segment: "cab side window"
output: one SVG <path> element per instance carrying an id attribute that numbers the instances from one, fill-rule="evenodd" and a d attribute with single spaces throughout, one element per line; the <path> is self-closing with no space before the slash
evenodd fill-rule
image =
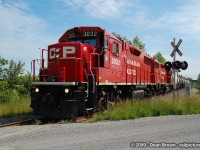
<path id="1" fill-rule="evenodd" d="M 107 48 L 108 50 L 109 46 L 109 42 L 107 34 L 105 37 L 105 42 L 104 40 L 105 44 L 104 42 L 105 48 Z"/>
<path id="2" fill-rule="evenodd" d="M 115 42 L 113 44 L 113 55 L 118 56 L 119 56 L 119 44 Z"/>

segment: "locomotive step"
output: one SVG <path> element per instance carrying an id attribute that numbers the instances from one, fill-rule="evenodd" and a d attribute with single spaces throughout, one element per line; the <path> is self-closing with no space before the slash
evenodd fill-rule
<path id="1" fill-rule="evenodd" d="M 93 108 L 86 108 L 87 111 L 89 111 L 93 110 Z"/>

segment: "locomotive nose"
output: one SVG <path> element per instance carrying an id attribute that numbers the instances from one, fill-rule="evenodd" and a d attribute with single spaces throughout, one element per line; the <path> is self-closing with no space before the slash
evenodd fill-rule
<path id="1" fill-rule="evenodd" d="M 42 104 L 45 106 L 50 107 L 54 106 L 54 105 L 56 101 L 55 97 L 50 93 L 48 93 L 42 96 Z"/>

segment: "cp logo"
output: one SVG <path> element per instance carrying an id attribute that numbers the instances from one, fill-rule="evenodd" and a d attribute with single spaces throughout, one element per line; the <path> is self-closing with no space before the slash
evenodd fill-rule
<path id="1" fill-rule="evenodd" d="M 64 46 L 62 52 L 63 58 L 67 58 L 67 54 L 74 54 L 75 52 L 75 47 L 73 46 Z M 61 52 L 60 51 L 61 49 L 54 48 L 50 48 L 49 53 L 49 57 L 50 59 L 54 59 L 59 57 Z"/>
<path id="2" fill-rule="evenodd" d="M 63 49 L 63 58 L 66 58 L 67 56 L 67 54 L 74 54 L 75 52 L 75 47 L 71 46 L 64 46 Z"/>

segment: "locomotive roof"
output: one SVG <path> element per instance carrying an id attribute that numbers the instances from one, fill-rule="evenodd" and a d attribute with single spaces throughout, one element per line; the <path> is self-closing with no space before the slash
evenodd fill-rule
<path id="1" fill-rule="evenodd" d="M 92 31 L 103 32 L 107 32 L 111 38 L 118 40 L 120 43 L 121 40 L 116 37 L 112 34 L 110 33 L 106 30 L 101 28 L 102 27 L 94 26 L 80 26 L 76 27 L 69 29 L 60 37 L 59 42 L 66 41 L 67 38 L 68 40 L 68 34 L 73 32 L 77 29 L 82 32 L 85 30 L 88 31 Z"/>

